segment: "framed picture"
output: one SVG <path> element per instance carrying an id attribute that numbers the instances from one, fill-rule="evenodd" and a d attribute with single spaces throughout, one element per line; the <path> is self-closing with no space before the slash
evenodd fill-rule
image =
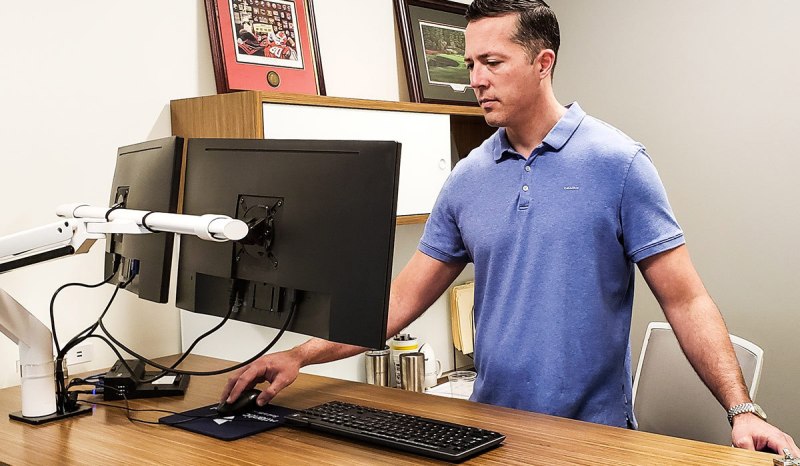
<path id="1" fill-rule="evenodd" d="M 312 0 L 205 0 L 217 91 L 221 93 L 240 90 L 257 90 L 318 95 L 325 95 L 325 91 L 316 30 Z"/>
<path id="2" fill-rule="evenodd" d="M 468 5 L 445 0 L 395 0 L 395 10 L 402 46 L 410 97 L 415 102 L 445 103 L 450 104 L 477 105 L 477 100 L 469 84 L 469 72 L 464 62 L 466 20 L 464 16 Z"/>

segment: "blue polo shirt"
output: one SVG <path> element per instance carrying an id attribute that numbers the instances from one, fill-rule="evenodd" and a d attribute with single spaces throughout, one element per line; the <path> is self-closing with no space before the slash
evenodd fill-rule
<path id="1" fill-rule="evenodd" d="M 475 266 L 475 363 L 478 374 L 472 400 L 621 427 L 632 424 L 629 334 L 634 290 L 634 263 L 684 243 L 683 233 L 675 219 L 659 176 L 643 146 L 609 125 L 588 115 L 575 102 L 527 159 L 513 150 L 502 128 L 457 164 L 437 199 L 418 248 L 424 253 L 443 262 L 473 262 Z"/>

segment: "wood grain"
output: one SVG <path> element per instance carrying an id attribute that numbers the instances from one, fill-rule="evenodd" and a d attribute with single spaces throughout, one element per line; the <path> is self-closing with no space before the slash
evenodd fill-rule
<path id="1" fill-rule="evenodd" d="M 232 442 L 220 441 L 171 427 L 129 423 L 123 410 L 96 406 L 94 414 L 38 427 L 10 421 L 5 413 L 20 410 L 19 387 L 0 389 L 0 460 L 16 465 L 69 464 L 240 464 L 247 465 L 280 464 L 386 464 L 399 465 L 442 464 L 424 457 L 291 427 L 283 427 Z M 295 383 L 279 394 L 274 404 L 300 409 L 335 399 L 496 430 L 507 435 L 504 445 L 470 460 L 465 464 L 512 465 L 543 465 L 566 464 L 595 465 L 771 465 L 772 455 L 565 419 L 460 400 L 444 398 L 311 375 L 301 375 Z M 226 376 L 192 377 L 186 396 L 131 401 L 131 407 L 182 411 L 217 402 Z M 225 367 L 228 362 L 193 355 L 184 364 L 185 368 L 207 370 Z M 139 417 L 154 421 L 166 413 L 135 413 Z"/>
<path id="2" fill-rule="evenodd" d="M 464 157 L 495 130 L 486 125 L 481 108 L 476 107 L 404 102 L 395 102 L 359 99 L 252 91 L 239 92 L 171 101 L 172 134 L 188 138 L 245 138 L 264 139 L 263 103 L 270 103 L 407 112 L 445 114 L 451 115 L 451 133 L 456 159 Z M 410 215 L 397 217 L 397 225 L 425 223 L 429 215 Z M 179 202 L 182 207 L 183 191 L 183 173 Z"/>
<path id="3" fill-rule="evenodd" d="M 418 224 L 422 224 L 426 222 L 429 216 L 428 214 L 421 214 L 417 215 L 407 215 L 397 216 L 396 224 L 399 225 Z"/>

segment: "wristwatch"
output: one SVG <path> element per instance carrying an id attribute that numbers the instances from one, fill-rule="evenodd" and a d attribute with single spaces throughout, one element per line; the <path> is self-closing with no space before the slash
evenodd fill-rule
<path id="1" fill-rule="evenodd" d="M 757 404 L 750 402 L 736 405 L 730 408 L 727 412 L 727 416 L 730 424 L 733 425 L 733 418 L 739 414 L 748 413 L 752 413 L 760 418 L 765 421 L 767 420 L 767 416 L 763 409 Z"/>

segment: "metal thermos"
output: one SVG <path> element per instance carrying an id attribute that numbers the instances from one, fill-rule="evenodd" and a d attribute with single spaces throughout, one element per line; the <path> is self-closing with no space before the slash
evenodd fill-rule
<path id="1" fill-rule="evenodd" d="M 390 387 L 390 350 L 387 348 L 382 350 L 377 350 L 367 351 L 365 354 L 366 380 L 368 384 Z"/>
<path id="2" fill-rule="evenodd" d="M 419 352 L 400 353 L 400 370 L 401 388 L 409 391 L 424 392 L 425 370 L 425 365 L 424 354 Z"/>
<path id="3" fill-rule="evenodd" d="M 390 340 L 391 355 L 393 363 L 394 381 L 394 387 L 401 387 L 400 355 L 406 353 L 419 351 L 419 346 L 417 338 L 409 334 L 398 334 Z"/>

